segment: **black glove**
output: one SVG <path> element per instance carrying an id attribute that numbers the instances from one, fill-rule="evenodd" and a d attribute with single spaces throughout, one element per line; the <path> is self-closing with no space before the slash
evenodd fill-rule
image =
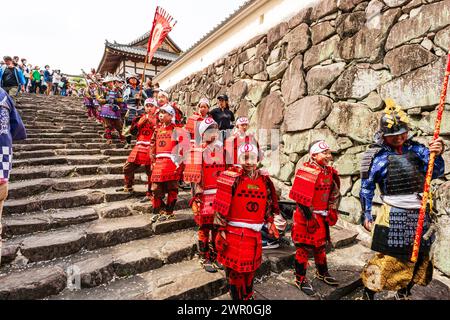
<path id="1" fill-rule="evenodd" d="M 309 207 L 299 204 L 298 203 L 299 208 L 300 208 L 304 215 L 307 220 L 311 220 L 312 218 L 312 213 Z"/>

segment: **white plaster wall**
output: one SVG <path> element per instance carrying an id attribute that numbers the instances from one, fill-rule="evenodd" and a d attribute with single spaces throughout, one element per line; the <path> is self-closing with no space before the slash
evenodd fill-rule
<path id="1" fill-rule="evenodd" d="M 229 52 L 242 45 L 247 41 L 258 35 L 266 32 L 271 28 L 293 16 L 301 10 L 317 0 L 262 0 L 258 2 L 260 6 L 251 11 L 230 29 L 218 35 L 213 35 L 215 39 L 199 50 L 193 55 L 174 68 L 158 75 L 156 81 L 160 83 L 161 88 L 168 89 L 187 76 L 201 70 L 217 60 L 223 57 Z M 260 22 L 260 17 L 264 14 L 264 20 L 262 24 Z"/>

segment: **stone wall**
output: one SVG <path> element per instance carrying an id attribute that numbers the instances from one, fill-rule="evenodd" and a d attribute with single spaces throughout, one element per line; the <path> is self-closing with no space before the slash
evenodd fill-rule
<path id="1" fill-rule="evenodd" d="M 220 93 L 228 93 L 236 115 L 249 115 L 252 129 L 280 129 L 280 146 L 275 149 L 266 148 L 266 159 L 264 163 L 286 196 L 293 179 L 295 170 L 304 160 L 309 142 L 324 137 L 332 147 L 335 155 L 335 165 L 342 176 L 342 190 L 343 198 L 340 208 L 344 218 L 356 224 L 361 211 L 358 196 L 360 186 L 359 165 L 361 156 L 371 142 L 384 106 L 384 99 L 392 98 L 404 108 L 411 118 L 413 130 L 421 142 L 429 141 L 432 134 L 446 62 L 446 53 L 450 45 L 450 0 L 322 0 L 273 28 L 266 34 L 255 37 L 205 69 L 184 79 L 170 90 L 173 99 L 189 114 L 202 96 L 213 99 Z M 442 126 L 442 135 L 448 146 L 450 141 L 450 107 L 447 105 Z M 446 151 L 445 158 L 447 163 L 446 176 L 436 183 L 441 184 L 450 179 L 450 152 Z M 275 152 L 279 159 L 279 165 L 273 165 L 271 158 Z M 446 272 L 450 274 L 450 253 L 446 253 L 447 265 Z M 378 194 L 374 203 L 382 203 Z"/>

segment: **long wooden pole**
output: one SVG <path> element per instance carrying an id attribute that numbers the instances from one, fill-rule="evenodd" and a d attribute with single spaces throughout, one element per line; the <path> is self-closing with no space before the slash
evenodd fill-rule
<path id="1" fill-rule="evenodd" d="M 152 38 L 156 20 L 156 18 L 158 11 L 159 7 L 157 7 L 155 11 L 155 16 L 153 22 L 152 27 L 150 31 L 149 38 L 149 42 L 147 45 L 147 49 L 146 56 L 144 62 L 144 67 L 141 79 L 141 83 L 140 94 L 141 96 L 142 94 L 145 78 L 145 74 L 148 62 L 148 56 L 150 51 Z"/>
<path id="2" fill-rule="evenodd" d="M 421 206 L 419 213 L 417 226 L 414 243 L 411 259 L 412 262 L 417 262 L 422 237 L 424 220 L 425 218 L 427 205 L 430 197 L 430 189 L 436 156 L 436 153 L 432 152 L 430 155 L 426 176 L 422 201 Z M 442 118 L 446 100 L 448 86 L 450 73 L 450 55 L 449 53 L 446 71 L 438 109 L 437 116 L 435 124 L 434 139 L 435 140 L 439 138 L 441 126 Z"/>

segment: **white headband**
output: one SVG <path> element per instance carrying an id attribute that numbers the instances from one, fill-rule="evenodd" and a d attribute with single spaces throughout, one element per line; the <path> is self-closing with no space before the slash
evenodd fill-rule
<path id="1" fill-rule="evenodd" d="M 247 117 L 241 117 L 236 121 L 236 125 L 250 124 L 249 123 L 249 121 Z"/>
<path id="2" fill-rule="evenodd" d="M 200 135 L 203 135 L 206 130 L 210 127 L 218 124 L 210 117 L 206 117 L 199 125 L 199 131 Z"/>
<path id="3" fill-rule="evenodd" d="M 258 156 L 258 148 L 256 145 L 250 144 L 244 144 L 240 146 L 238 150 L 238 160 L 242 154 L 248 153 L 252 153 Z"/>
<path id="4" fill-rule="evenodd" d="M 322 140 L 313 145 L 310 150 L 310 155 L 312 155 L 320 153 L 330 149 L 329 145 L 324 141 Z"/>

